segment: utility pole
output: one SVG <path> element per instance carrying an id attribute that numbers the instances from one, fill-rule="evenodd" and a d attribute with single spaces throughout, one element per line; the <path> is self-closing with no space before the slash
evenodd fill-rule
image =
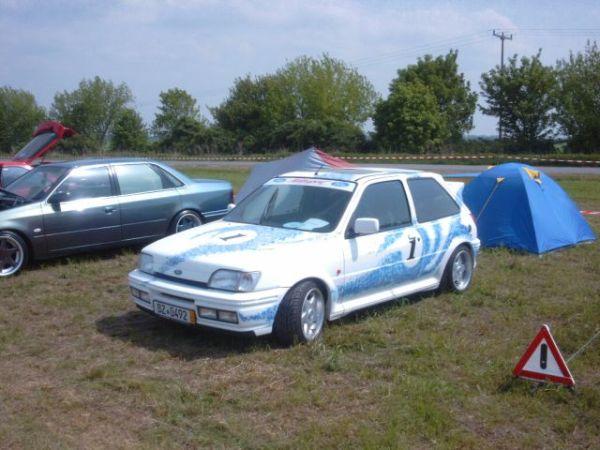
<path id="1" fill-rule="evenodd" d="M 501 42 L 501 71 L 505 70 L 504 69 L 504 44 L 505 40 L 512 40 L 513 38 L 513 34 L 507 35 L 504 32 L 498 33 L 494 30 L 493 31 L 493 36 L 499 38 Z M 502 137 L 502 125 L 500 117 L 499 120 L 499 124 L 498 128 L 499 134 L 499 138 L 501 141 Z"/>

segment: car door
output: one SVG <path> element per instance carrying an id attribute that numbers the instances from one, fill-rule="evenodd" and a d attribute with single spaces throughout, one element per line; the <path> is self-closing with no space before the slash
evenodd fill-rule
<path id="1" fill-rule="evenodd" d="M 90 247 L 114 244 L 121 240 L 121 228 L 118 205 L 110 172 L 107 166 L 77 167 L 66 177 L 42 206 L 45 237 L 49 254 L 52 255 Z"/>
<path id="2" fill-rule="evenodd" d="M 398 180 L 372 183 L 365 188 L 349 223 L 344 242 L 344 280 L 341 290 L 341 296 L 344 303 L 358 302 L 368 304 L 393 297 L 393 289 L 411 281 L 418 273 L 418 260 L 415 255 L 415 249 L 418 237 L 413 227 L 408 200 L 403 183 Z M 368 235 L 356 235 L 353 230 L 353 223 L 358 218 L 375 218 L 379 220 L 380 232 Z"/>
<path id="3" fill-rule="evenodd" d="M 451 196 L 435 179 L 425 177 L 409 179 L 408 184 L 415 209 L 418 235 L 422 240 L 421 266 L 419 275 L 421 278 L 439 274 L 442 269 L 440 264 L 451 243 L 452 235 L 460 226 L 460 208 Z"/>
<path id="4" fill-rule="evenodd" d="M 159 167 L 150 163 L 126 163 L 112 165 L 116 175 L 119 191 L 119 203 L 121 211 L 122 235 L 124 241 L 147 240 L 162 237 L 167 233 L 172 219 L 180 211 L 181 203 L 177 186 L 172 178 L 165 175 Z"/>

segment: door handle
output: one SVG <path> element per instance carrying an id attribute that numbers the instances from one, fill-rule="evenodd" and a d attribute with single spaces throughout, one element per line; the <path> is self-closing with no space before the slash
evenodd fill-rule
<path id="1" fill-rule="evenodd" d="M 107 214 L 111 214 L 116 211 L 116 208 L 113 206 L 106 206 L 104 209 L 105 213 Z"/>

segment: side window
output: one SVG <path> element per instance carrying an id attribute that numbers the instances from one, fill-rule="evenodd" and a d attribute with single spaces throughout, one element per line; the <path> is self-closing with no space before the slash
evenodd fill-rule
<path id="1" fill-rule="evenodd" d="M 445 189 L 435 180 L 431 178 L 409 179 L 408 184 L 412 195 L 418 221 L 421 223 L 435 220 L 460 213 L 460 208 Z"/>
<path id="2" fill-rule="evenodd" d="M 162 176 L 154 168 L 147 164 L 127 164 L 123 165 L 116 165 L 114 168 L 116 172 L 121 194 L 123 195 L 132 194 L 155 191 L 165 189 Z"/>
<path id="3" fill-rule="evenodd" d="M 177 178 L 160 167 L 153 164 L 149 165 L 161 178 L 163 188 L 166 189 L 177 187 L 184 185 Z"/>
<path id="4" fill-rule="evenodd" d="M 86 169 L 79 169 L 67 177 L 58 190 L 67 194 L 70 201 L 74 200 L 94 198 L 104 197 L 108 197 L 112 195 L 112 190 L 109 172 L 106 166 Z"/>
<path id="5" fill-rule="evenodd" d="M 392 229 L 411 223 L 410 213 L 406 195 L 401 181 L 390 181 L 375 184 L 368 186 L 363 193 L 352 219 L 352 224 L 356 218 L 378 218 L 381 231 Z"/>
<path id="6" fill-rule="evenodd" d="M 4 169 L 0 168 L 0 186 L 6 186 L 8 185 L 24 174 L 28 172 L 28 169 L 21 167 L 5 167 Z"/>

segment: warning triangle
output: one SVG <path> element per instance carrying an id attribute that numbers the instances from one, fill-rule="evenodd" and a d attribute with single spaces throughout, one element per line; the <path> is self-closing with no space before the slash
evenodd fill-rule
<path id="1" fill-rule="evenodd" d="M 513 371 L 514 376 L 540 381 L 550 381 L 563 384 L 569 386 L 573 386 L 575 382 L 559 349 L 547 325 L 543 325 L 517 364 Z"/>

